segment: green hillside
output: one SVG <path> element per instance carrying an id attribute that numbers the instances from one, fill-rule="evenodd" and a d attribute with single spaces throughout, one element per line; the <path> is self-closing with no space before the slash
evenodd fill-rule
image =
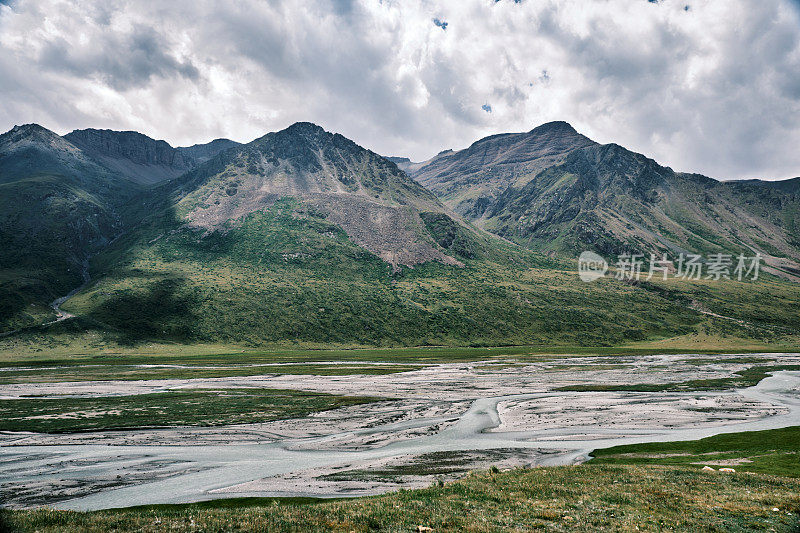
<path id="1" fill-rule="evenodd" d="M 15 254 L 2 272 L 7 305 L 5 328 L 36 324 L 53 316 L 46 303 L 81 284 L 82 267 L 88 259 L 91 283 L 61 306 L 77 318 L 39 329 L 31 329 L 4 340 L 4 346 L 51 346 L 71 343 L 129 345 L 147 342 L 209 343 L 258 346 L 360 346 L 475 345 L 611 346 L 679 339 L 677 346 L 701 344 L 735 346 L 794 344 L 799 331 L 800 301 L 795 284 L 768 276 L 757 282 L 628 282 L 607 278 L 587 285 L 578 279 L 573 258 L 531 251 L 488 234 L 461 219 L 389 161 L 344 138 L 305 122 L 222 152 L 177 179 L 153 187 L 105 194 L 117 181 L 109 178 L 91 192 L 67 175 L 19 179 L 1 186 L 18 191 L 3 196 L 4 238 Z M 550 170 L 525 186 L 567 191 L 579 180 Z M 579 201 L 575 219 L 564 218 L 564 232 L 542 241 L 553 247 L 578 234 L 572 228 L 585 214 Z M 616 206 L 650 205 L 651 187 L 613 198 Z M 755 197 L 783 196 L 786 190 L 747 189 Z M 24 204 L 34 234 L 19 230 L 26 224 L 16 208 Z M 502 197 L 497 205 L 512 207 L 520 200 Z M 627 179 L 618 172 L 611 182 Z M 526 242 L 511 230 L 508 236 Z M 31 210 L 37 197 L 42 207 Z"/>
<path id="2" fill-rule="evenodd" d="M 162 202 L 161 196 L 169 187 L 153 190 L 146 188 L 154 183 L 179 175 L 222 150 L 237 145 L 231 141 L 223 140 L 179 150 L 135 132 L 118 132 L 107 130 L 80 130 L 62 137 L 36 124 L 18 126 L 0 136 L 0 242 L 3 252 L 0 256 L 0 334 L 56 319 L 56 314 L 49 304 L 80 286 L 86 279 L 89 259 L 108 246 L 110 242 L 137 224 L 153 204 Z"/>
<path id="3" fill-rule="evenodd" d="M 4 252 L 0 256 L 0 332 L 31 325 L 56 318 L 48 304 L 82 284 L 89 257 L 102 249 L 125 228 L 126 220 L 120 208 L 142 190 L 127 179 L 121 179 L 89 158 L 76 147 L 52 132 L 36 125 L 20 126 L 0 136 L 0 246 Z"/>
<path id="4" fill-rule="evenodd" d="M 352 243 L 342 229 L 305 209 L 297 199 L 285 198 L 265 211 L 253 213 L 228 231 L 209 234 L 179 226 L 181 221 L 159 220 L 138 236 L 138 240 L 111 262 L 109 254 L 98 259 L 97 269 L 107 257 L 113 268 L 65 306 L 66 310 L 108 325 L 136 339 L 157 339 L 262 343 L 285 342 L 379 345 L 546 343 L 606 344 L 686 333 L 701 319 L 699 314 L 656 293 L 611 280 L 587 287 L 573 272 L 562 271 L 560 262 L 506 248 L 492 259 L 464 259 L 462 267 L 431 262 L 395 271 L 384 261 Z M 617 303 L 623 298 L 631 307 L 625 311 Z"/>

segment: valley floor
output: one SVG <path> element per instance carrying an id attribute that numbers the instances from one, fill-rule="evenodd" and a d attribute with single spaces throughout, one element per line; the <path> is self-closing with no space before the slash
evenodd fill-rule
<path id="1" fill-rule="evenodd" d="M 111 364 L 107 360 L 7 365 L 0 372 L 0 490 L 0 498 L 10 509 L 49 506 L 58 509 L 86 510 L 243 497 L 345 497 L 371 495 L 456 479 L 475 469 L 567 465 L 585 462 L 594 449 L 651 442 L 695 440 L 713 435 L 800 426 L 800 354 L 694 355 L 529 355 L 518 349 L 491 349 L 449 363 L 408 354 L 402 364 L 363 360 L 358 362 L 302 361 L 225 363 L 213 358 L 180 362 L 130 361 Z M 734 457 L 737 470 L 800 475 L 794 452 L 783 450 L 773 462 L 783 469 L 766 469 L 748 456 Z M 704 464 L 720 465 L 718 456 L 685 463 L 696 471 Z M 11 515 L 22 521 L 43 514 Z M 673 475 L 647 470 L 655 478 Z M 583 467 L 581 472 L 611 474 Z"/>

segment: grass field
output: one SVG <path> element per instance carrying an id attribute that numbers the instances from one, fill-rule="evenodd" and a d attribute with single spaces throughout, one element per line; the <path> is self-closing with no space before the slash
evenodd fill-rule
<path id="1" fill-rule="evenodd" d="M 378 398 L 341 396 L 290 390 L 266 389 L 227 389 L 213 390 L 171 391 L 162 393 L 90 398 L 30 398 L 3 400 L 0 404 L 0 431 L 30 431 L 56 433 L 118 429 L 138 429 L 146 427 L 211 426 L 264 422 L 273 420 L 302 417 L 316 412 L 382 400 Z"/>
<path id="2" fill-rule="evenodd" d="M 8 530 L 24 532 L 189 531 L 268 531 L 321 532 L 413 531 L 419 525 L 430 527 L 436 532 L 599 531 L 798 531 L 800 508 L 800 479 L 752 474 L 708 473 L 681 467 L 601 465 L 588 464 L 576 467 L 556 467 L 475 473 L 461 480 L 421 490 L 402 491 L 375 497 L 312 503 L 293 501 L 250 500 L 188 505 L 153 506 L 86 513 L 44 510 L 3 512 L 0 516 Z"/>
<path id="3" fill-rule="evenodd" d="M 103 365 L 177 364 L 206 365 L 245 365 L 285 363 L 343 362 L 355 364 L 361 362 L 382 362 L 408 365 L 477 361 L 487 359 L 510 357 L 540 357 L 550 355 L 576 355 L 601 354 L 616 355 L 627 352 L 639 352 L 635 350 L 592 349 L 586 348 L 526 346 L 486 347 L 425 347 L 403 348 L 297 349 L 286 348 L 261 349 L 231 345 L 153 345 L 136 348 L 120 348 L 112 350 L 88 350 L 80 351 L 60 350 L 44 353 L 40 352 L 10 351 L 0 352 L 0 367 L 24 366 L 29 367 L 44 367 L 56 365 L 98 364 Z M 640 353 L 664 353 L 654 350 L 645 350 Z"/>
<path id="4" fill-rule="evenodd" d="M 17 367 L 41 367 L 88 364 L 109 365 L 171 364 L 206 365 L 336 362 L 356 363 L 361 362 L 382 362 L 410 365 L 467 362 L 496 359 L 511 359 L 523 361 L 537 361 L 570 356 L 641 356 L 663 354 L 676 354 L 773 353 L 800 352 L 800 344 L 751 344 L 747 347 L 726 344 L 720 339 L 716 342 L 708 342 L 690 349 L 681 345 L 673 347 L 648 343 L 610 347 L 592 347 L 569 345 L 524 345 L 483 347 L 435 346 L 382 348 L 366 347 L 336 347 L 302 348 L 281 347 L 259 348 L 230 344 L 147 344 L 139 346 L 78 346 L 70 344 L 27 349 L 10 341 L 4 345 L 0 338 L 0 368 Z"/>
<path id="5" fill-rule="evenodd" d="M 706 464 L 715 468 L 721 466 L 731 466 L 738 471 L 755 472 L 800 478 L 800 427 L 796 426 L 782 429 L 724 434 L 694 441 L 640 444 L 621 446 L 599 450 L 592 453 L 594 464 L 647 464 L 693 466 L 699 469 Z"/>

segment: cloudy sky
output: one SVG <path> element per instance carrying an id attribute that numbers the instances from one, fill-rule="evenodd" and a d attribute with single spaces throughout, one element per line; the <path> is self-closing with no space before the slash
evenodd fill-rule
<path id="1" fill-rule="evenodd" d="M 301 120 L 313 121 L 380 153 L 423 160 L 446 148 L 461 148 L 491 133 L 528 130 L 548 120 L 565 120 L 599 142 L 617 142 L 679 170 L 700 172 L 718 178 L 782 178 L 800 176 L 800 0 L 442 0 L 340 0 L 230 1 L 0 0 L 0 130 L 20 123 L 37 122 L 59 133 L 87 127 L 137 130 L 180 146 L 224 136 L 244 142 Z"/>

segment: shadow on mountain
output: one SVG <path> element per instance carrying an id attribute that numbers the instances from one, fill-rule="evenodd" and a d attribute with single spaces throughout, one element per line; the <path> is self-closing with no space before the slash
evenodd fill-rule
<path id="1" fill-rule="evenodd" d="M 83 317 L 92 322 L 96 321 L 119 335 L 118 342 L 131 345 L 154 340 L 184 342 L 196 339 L 196 326 L 198 318 L 195 310 L 200 303 L 197 295 L 193 293 L 190 281 L 181 273 L 174 271 L 154 271 L 136 267 L 137 249 L 158 237 L 180 228 L 181 222 L 170 200 L 176 192 L 163 187 L 150 190 L 144 201 L 140 200 L 126 206 L 127 216 L 141 224 L 140 228 L 123 235 L 92 261 L 92 278 L 102 278 L 109 270 L 125 278 L 126 283 L 111 294 L 94 294 L 100 299 Z M 183 251 L 178 249 L 173 252 L 181 256 Z"/>
<path id="2" fill-rule="evenodd" d="M 23 314 L 27 305 L 25 298 L 17 291 L 11 282 L 0 284 L 0 324 L 6 325 L 10 325 L 13 319 Z"/>
<path id="3" fill-rule="evenodd" d="M 121 342 L 130 344 L 153 339 L 179 341 L 190 340 L 193 336 L 193 325 L 196 319 L 193 309 L 197 304 L 196 298 L 184 293 L 185 279 L 169 278 L 148 283 L 143 290 L 120 295 L 104 302 L 86 316 L 91 319 L 96 319 L 122 332 Z"/>

